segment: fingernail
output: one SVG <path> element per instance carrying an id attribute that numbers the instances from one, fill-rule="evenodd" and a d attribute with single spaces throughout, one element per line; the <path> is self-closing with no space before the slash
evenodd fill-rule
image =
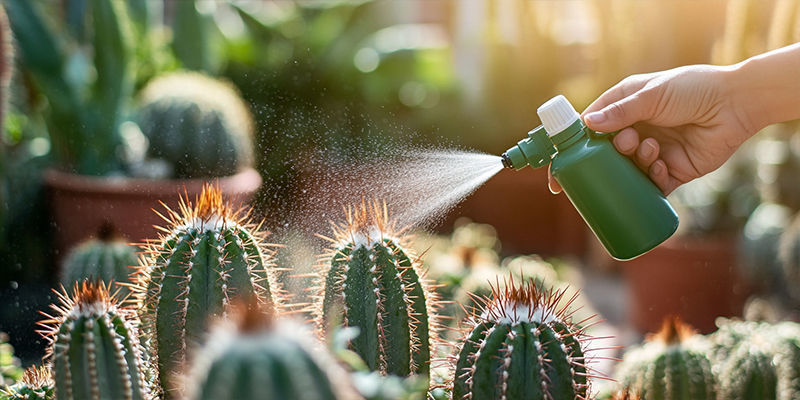
<path id="1" fill-rule="evenodd" d="M 662 162 L 655 162 L 652 167 L 652 173 L 655 175 L 661 175 L 664 171 L 664 166 Z"/>
<path id="2" fill-rule="evenodd" d="M 606 117 L 604 113 L 600 111 L 596 111 L 588 114 L 584 117 L 587 122 L 594 123 L 601 123 L 605 121 Z"/>
<path id="3" fill-rule="evenodd" d="M 655 145 L 652 142 L 648 141 L 643 143 L 644 145 L 642 149 L 642 153 L 643 157 L 648 158 L 653 155 L 656 149 Z"/>
<path id="4" fill-rule="evenodd" d="M 620 151 L 625 152 L 629 152 L 635 149 L 637 143 L 629 137 L 626 138 L 621 135 L 614 138 L 614 142 L 616 146 Z"/>

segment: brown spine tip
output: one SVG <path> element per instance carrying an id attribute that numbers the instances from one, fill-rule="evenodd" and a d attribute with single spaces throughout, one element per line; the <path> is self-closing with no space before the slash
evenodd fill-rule
<path id="1" fill-rule="evenodd" d="M 677 344 L 686 340 L 690 337 L 696 334 L 696 330 L 691 326 L 683 321 L 678 315 L 672 315 L 664 318 L 660 331 L 648 338 L 649 341 L 660 341 L 666 344 Z"/>
<path id="2" fill-rule="evenodd" d="M 112 222 L 106 219 L 98 228 L 96 235 L 97 239 L 104 242 L 109 242 L 114 240 L 120 238 L 120 234 Z"/>
<path id="3" fill-rule="evenodd" d="M 233 308 L 233 320 L 236 322 L 240 332 L 245 333 L 252 333 L 262 331 L 271 327 L 274 321 L 275 313 L 270 307 L 265 307 L 259 303 L 255 297 L 252 296 L 245 300 L 234 303 Z"/>
<path id="4" fill-rule="evenodd" d="M 34 366 L 25 370 L 21 378 L 20 382 L 28 387 L 39 388 L 46 386 L 52 386 L 53 382 L 51 378 L 50 369 L 45 366 Z"/>
<path id="5" fill-rule="evenodd" d="M 225 205 L 220 187 L 216 185 L 205 183 L 194 208 L 194 215 L 199 218 L 206 219 L 214 215 L 223 216 L 228 216 L 230 212 L 229 208 Z"/>

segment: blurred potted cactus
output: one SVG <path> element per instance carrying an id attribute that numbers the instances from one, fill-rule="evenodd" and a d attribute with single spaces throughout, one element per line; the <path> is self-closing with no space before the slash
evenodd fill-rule
<path id="1" fill-rule="evenodd" d="M 758 204 L 759 198 L 755 185 L 750 149 L 744 148 L 724 165 L 714 172 L 680 187 L 669 197 L 682 219 L 678 232 L 663 244 L 643 256 L 621 264 L 631 293 L 631 316 L 633 324 L 642 332 L 656 331 L 665 317 L 674 314 L 704 333 L 713 332 L 715 317 L 741 315 L 744 303 L 751 290 L 737 267 L 737 239 L 748 217 Z"/>
<path id="2" fill-rule="evenodd" d="M 142 85 L 162 67 L 171 68 L 177 63 L 168 52 L 166 43 L 152 41 L 148 8 L 156 4 L 142 1 L 112 2 L 101 0 L 68 3 L 64 22 L 44 17 L 44 4 L 22 0 L 10 0 L 7 7 L 18 44 L 23 68 L 39 97 L 51 145 L 51 153 L 58 167 L 45 173 L 45 181 L 52 194 L 52 211 L 56 222 L 57 246 L 62 251 L 91 235 L 102 223 L 111 222 L 130 240 L 140 241 L 155 234 L 153 227 L 160 219 L 150 211 L 161 199 L 168 205 L 177 206 L 181 192 L 196 196 L 208 178 L 218 180 L 223 191 L 247 201 L 261 184 L 260 176 L 252 169 L 249 145 L 252 128 L 247 122 L 237 125 L 237 151 L 244 155 L 239 162 L 226 164 L 219 158 L 203 158 L 199 152 L 224 154 L 226 148 L 219 142 L 198 145 L 175 139 L 201 132 L 220 132 L 222 141 L 229 140 L 224 134 L 232 126 L 217 109 L 205 106 L 192 109 L 192 117 L 181 123 L 162 120 L 165 124 L 147 124 L 148 128 L 159 129 L 150 136 L 150 145 L 135 122 L 133 97 L 136 85 Z M 166 168 L 181 169 L 178 174 L 157 174 L 146 168 L 145 156 L 155 154 L 164 155 L 170 147 L 172 157 L 207 162 L 205 166 L 182 162 Z M 208 84 L 192 90 L 212 93 L 194 93 L 195 97 L 232 99 L 224 104 L 236 103 L 239 120 L 249 121 L 249 111 L 238 95 L 222 85 L 215 86 Z M 206 123 L 221 127 L 205 129 L 192 123 Z M 188 173 L 186 168 L 198 168 Z M 153 84 L 165 82 L 157 79 Z"/>

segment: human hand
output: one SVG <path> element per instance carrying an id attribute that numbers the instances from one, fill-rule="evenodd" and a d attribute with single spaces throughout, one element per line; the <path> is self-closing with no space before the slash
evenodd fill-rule
<path id="1" fill-rule="evenodd" d="M 604 93 L 583 112 L 582 117 L 588 127 L 599 132 L 621 131 L 612 139 L 616 149 L 633 160 L 666 195 L 680 185 L 711 172 L 723 164 L 743 142 L 759 130 L 733 100 L 742 97 L 731 92 L 736 85 L 731 84 L 734 69 L 726 67 L 695 65 L 660 72 L 630 76 Z M 562 187 L 549 175 L 550 192 L 559 193 Z"/>

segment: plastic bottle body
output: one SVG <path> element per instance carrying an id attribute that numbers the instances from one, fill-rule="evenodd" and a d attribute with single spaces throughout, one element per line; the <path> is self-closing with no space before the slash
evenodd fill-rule
<path id="1" fill-rule="evenodd" d="M 559 153 L 552 159 L 551 172 L 577 210 L 604 246 L 613 257 L 620 260 L 628 260 L 644 254 L 671 236 L 678 227 L 679 220 L 677 214 L 665 197 L 652 181 L 634 165 L 631 160 L 618 152 L 607 138 L 598 136 L 584 127 L 574 138 L 556 145 Z"/>

